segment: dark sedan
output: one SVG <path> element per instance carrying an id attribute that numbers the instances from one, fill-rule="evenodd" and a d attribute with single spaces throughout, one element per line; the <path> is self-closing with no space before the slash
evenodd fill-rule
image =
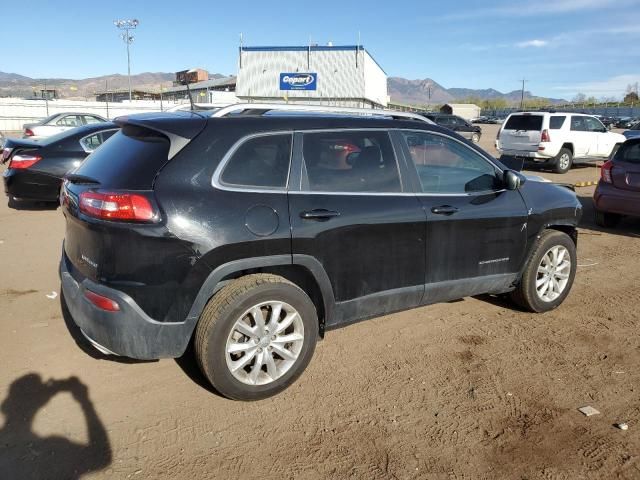
<path id="1" fill-rule="evenodd" d="M 39 141 L 26 139 L 6 139 L 2 152 L 1 163 L 8 163 L 8 168 L 3 174 L 5 192 L 9 199 L 10 207 L 18 200 L 25 200 L 51 202 L 57 202 L 62 178 L 66 173 L 78 167 L 86 157 L 120 128 L 112 122 L 102 122 L 72 129 Z"/>

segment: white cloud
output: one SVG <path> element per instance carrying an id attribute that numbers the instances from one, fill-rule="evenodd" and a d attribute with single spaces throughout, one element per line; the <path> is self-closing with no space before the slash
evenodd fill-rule
<path id="1" fill-rule="evenodd" d="M 554 90 L 569 93 L 583 93 L 589 96 L 594 96 L 598 97 L 605 96 L 611 96 L 622 97 L 625 93 L 628 85 L 640 82 L 640 73 L 635 73 L 631 74 L 625 74 L 612 77 L 602 80 L 587 82 L 583 82 L 569 85 L 560 85 L 551 88 Z"/>
<path id="2" fill-rule="evenodd" d="M 534 40 L 525 41 L 517 43 L 516 46 L 521 48 L 534 47 L 538 48 L 547 46 L 549 42 L 545 40 L 536 39 L 532 39 Z"/>

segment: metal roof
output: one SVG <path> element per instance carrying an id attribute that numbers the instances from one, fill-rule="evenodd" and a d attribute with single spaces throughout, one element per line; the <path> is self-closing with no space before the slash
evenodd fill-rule
<path id="1" fill-rule="evenodd" d="M 189 89 L 193 90 L 198 89 L 203 89 L 212 87 L 227 86 L 232 86 L 236 84 L 236 78 L 237 77 L 233 76 L 226 77 L 217 79 L 212 79 L 204 81 L 192 83 L 189 84 Z M 166 92 L 175 92 L 186 91 L 187 89 L 186 85 L 178 85 L 180 86 L 169 87 L 165 90 L 162 91 Z"/>

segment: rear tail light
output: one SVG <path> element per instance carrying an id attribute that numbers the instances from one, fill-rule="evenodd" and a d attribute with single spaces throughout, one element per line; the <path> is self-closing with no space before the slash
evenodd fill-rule
<path id="1" fill-rule="evenodd" d="M 15 154 L 11 159 L 9 164 L 9 168 L 16 169 L 24 169 L 28 168 L 32 166 L 42 159 L 42 157 L 38 155 L 20 154 Z"/>
<path id="2" fill-rule="evenodd" d="M 24 132 L 24 136 L 34 136 L 34 132 L 30 129 L 26 128 Z"/>
<path id="3" fill-rule="evenodd" d="M 111 312 L 119 311 L 120 309 L 119 304 L 115 301 L 109 298 L 89 290 L 85 290 L 84 295 L 89 301 L 97 307 L 103 310 Z"/>
<path id="4" fill-rule="evenodd" d="M 153 220 L 156 216 L 156 212 L 150 201 L 145 195 L 137 193 L 116 192 L 85 191 L 80 194 L 79 201 L 79 207 L 80 211 L 87 215 L 97 218 L 108 220 L 133 221 L 140 221 L 145 222 Z"/>
<path id="5" fill-rule="evenodd" d="M 612 182 L 612 175 L 613 163 L 610 159 L 602 165 L 601 170 L 601 179 L 603 182 L 611 184 Z"/>
<path id="6" fill-rule="evenodd" d="M 541 135 L 541 142 L 549 142 L 551 141 L 549 132 L 547 129 L 543 129 Z"/>

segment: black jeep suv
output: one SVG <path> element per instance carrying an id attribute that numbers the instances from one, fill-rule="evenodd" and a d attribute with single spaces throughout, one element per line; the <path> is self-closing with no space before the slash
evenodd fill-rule
<path id="1" fill-rule="evenodd" d="M 219 392 L 231 398 L 247 400 L 268 397 L 288 387 L 304 371 L 324 330 L 379 315 L 478 294 L 510 294 L 522 308 L 540 313 L 557 307 L 569 293 L 576 270 L 576 227 L 582 210 L 574 192 L 565 187 L 529 178 L 506 168 L 481 149 L 456 134 L 425 121 L 378 116 L 249 114 L 219 117 L 188 113 L 135 115 L 116 120 L 122 128 L 65 180 L 60 196 L 67 228 L 60 267 L 63 295 L 71 316 L 92 344 L 102 352 L 142 359 L 182 356 L 191 341 L 203 373 Z"/>

